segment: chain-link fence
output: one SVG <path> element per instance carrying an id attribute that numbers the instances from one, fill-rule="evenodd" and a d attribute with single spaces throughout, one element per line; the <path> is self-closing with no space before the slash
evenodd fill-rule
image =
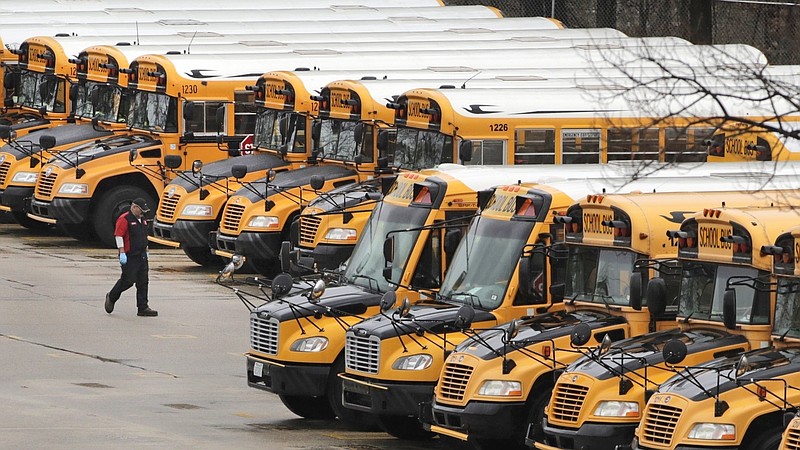
<path id="1" fill-rule="evenodd" d="M 615 28 L 630 36 L 677 36 L 695 43 L 712 43 L 716 44 L 739 43 L 752 45 L 762 51 L 772 64 L 800 64 L 800 0 L 563 0 L 444 0 L 449 5 L 482 4 L 500 9 L 506 17 L 531 16 L 542 16 L 553 17 L 563 22 L 565 26 L 574 28 L 601 27 Z"/>

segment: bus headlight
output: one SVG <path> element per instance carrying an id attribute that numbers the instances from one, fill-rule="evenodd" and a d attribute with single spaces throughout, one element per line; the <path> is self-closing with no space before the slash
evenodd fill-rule
<path id="1" fill-rule="evenodd" d="M 395 370 L 424 370 L 430 367 L 432 363 L 432 356 L 427 354 L 418 354 L 402 357 L 397 359 L 391 367 Z"/>
<path id="2" fill-rule="evenodd" d="M 89 190 L 87 184 L 73 183 L 64 183 L 59 189 L 59 194 L 88 194 Z"/>
<path id="3" fill-rule="evenodd" d="M 319 352 L 323 351 L 327 348 L 329 340 L 325 337 L 310 337 L 312 338 L 297 339 L 290 347 L 290 351 L 303 352 Z"/>
<path id="4" fill-rule="evenodd" d="M 38 177 L 38 172 L 17 172 L 12 179 L 12 183 L 19 183 L 34 184 Z"/>
<path id="5" fill-rule="evenodd" d="M 614 401 L 601 401 L 598 405 L 594 413 L 595 416 L 612 417 L 639 417 L 639 404 L 636 402 Z"/>
<path id="6" fill-rule="evenodd" d="M 258 228 L 278 228 L 279 221 L 277 217 L 271 216 L 255 216 L 250 219 L 248 225 L 249 227 Z"/>
<path id="7" fill-rule="evenodd" d="M 327 232 L 324 239 L 332 240 L 336 240 L 345 241 L 349 240 L 353 241 L 357 240 L 357 233 L 355 229 L 343 228 L 330 228 Z"/>
<path id="8" fill-rule="evenodd" d="M 698 423 L 694 425 L 689 433 L 688 437 L 692 439 L 709 440 L 735 440 L 736 436 L 735 431 L 735 426 L 731 424 L 705 423 Z"/>
<path id="9" fill-rule="evenodd" d="M 479 394 L 487 396 L 522 397 L 521 382 L 517 381 L 491 380 L 484 381 L 479 390 Z"/>
<path id="10" fill-rule="evenodd" d="M 212 205 L 191 204 L 185 206 L 182 211 L 181 215 L 185 216 L 189 216 L 212 217 Z"/>

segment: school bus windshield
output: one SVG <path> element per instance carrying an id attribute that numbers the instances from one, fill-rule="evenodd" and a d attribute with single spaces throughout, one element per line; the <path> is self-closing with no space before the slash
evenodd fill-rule
<path id="1" fill-rule="evenodd" d="M 442 163 L 453 163 L 453 142 L 452 137 L 433 131 L 418 130 L 410 128 L 399 128 L 397 131 L 392 166 L 401 169 L 417 170 L 435 166 Z"/>
<path id="2" fill-rule="evenodd" d="M 759 276 L 766 277 L 767 273 L 759 273 L 758 269 L 742 266 L 730 266 L 697 262 L 683 262 L 680 301 L 678 316 L 687 318 L 722 322 L 723 298 L 729 278 L 734 277 L 738 279 L 754 278 Z M 736 323 L 751 324 L 768 324 L 770 307 L 769 302 L 769 293 L 756 290 L 749 286 L 742 284 L 730 286 L 736 291 Z"/>
<path id="3" fill-rule="evenodd" d="M 19 93 L 17 100 L 17 104 L 25 107 L 36 108 L 46 107 L 48 111 L 63 113 L 66 107 L 65 96 L 66 90 L 65 85 L 66 81 L 52 74 L 45 74 L 26 70 L 22 70 L 20 74 Z"/>
<path id="4" fill-rule="evenodd" d="M 474 307 L 487 310 L 493 310 L 500 306 L 521 254 L 521 250 L 525 245 L 535 223 L 528 221 L 505 221 L 486 218 L 478 218 L 472 223 L 467 234 L 459 245 L 442 283 L 440 296 L 448 301 L 459 303 L 470 304 Z"/>
<path id="5" fill-rule="evenodd" d="M 382 201 L 374 210 L 362 232 L 362 236 L 356 245 L 348 262 L 344 276 L 351 283 L 383 292 L 389 289 L 389 283 L 383 276 L 384 258 L 383 249 L 384 241 L 390 231 L 412 229 L 422 226 L 431 211 L 425 208 L 403 207 Z M 401 276 L 408 261 L 410 253 L 419 235 L 419 231 L 402 231 L 394 234 L 394 248 L 391 280 L 398 284 L 401 280 Z"/>
<path id="6" fill-rule="evenodd" d="M 778 281 L 777 295 L 774 326 L 772 335 L 787 337 L 800 338 L 800 282 L 796 279 L 787 279 L 783 278 Z"/>
<path id="7" fill-rule="evenodd" d="M 128 113 L 127 122 L 129 126 L 150 131 L 175 133 L 178 131 L 177 124 L 177 99 L 164 94 L 136 90 L 131 93 L 130 109 Z"/>
<path id="8" fill-rule="evenodd" d="M 571 245 L 569 251 L 567 264 L 569 276 L 565 288 L 565 293 L 568 298 L 580 301 L 603 304 L 628 305 L 630 300 L 630 287 L 629 282 L 632 269 L 636 260 L 645 257 L 631 251 Z"/>
<path id="9" fill-rule="evenodd" d="M 76 104 L 75 115 L 80 118 L 98 118 L 99 120 L 120 123 L 124 123 L 128 112 L 126 109 L 124 90 L 119 86 L 102 83 L 88 81 L 84 84 L 78 85 L 77 94 L 75 100 Z"/>
<path id="10" fill-rule="evenodd" d="M 343 161 L 353 161 L 355 156 L 359 154 L 359 139 L 356 138 L 355 134 L 357 122 L 337 119 L 320 119 L 320 132 L 319 147 L 320 153 L 325 159 L 329 159 Z"/>
<path id="11" fill-rule="evenodd" d="M 257 148 L 276 150 L 285 144 L 287 153 L 304 153 L 306 149 L 305 136 L 305 117 L 290 111 L 285 111 L 265 108 L 258 112 L 256 120 L 254 136 L 254 143 Z"/>

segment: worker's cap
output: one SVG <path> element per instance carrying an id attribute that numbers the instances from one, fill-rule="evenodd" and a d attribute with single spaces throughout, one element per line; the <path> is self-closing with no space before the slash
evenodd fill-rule
<path id="1" fill-rule="evenodd" d="M 132 204 L 134 204 L 138 206 L 142 209 L 143 212 L 149 212 L 150 210 L 145 199 L 141 198 L 137 198 L 132 201 Z"/>

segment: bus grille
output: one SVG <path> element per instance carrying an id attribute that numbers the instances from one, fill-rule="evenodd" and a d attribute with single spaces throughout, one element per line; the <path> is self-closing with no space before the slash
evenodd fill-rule
<path id="1" fill-rule="evenodd" d="M 164 191 L 161 202 L 159 206 L 159 216 L 166 220 L 173 220 L 175 213 L 175 209 L 181 197 L 179 194 L 174 194 L 170 196 L 168 191 Z"/>
<path id="2" fill-rule="evenodd" d="M 46 199 L 51 197 L 53 188 L 58 174 L 52 173 L 48 176 L 44 176 L 44 171 L 40 176 L 36 186 L 36 196 L 40 198 Z"/>
<path id="3" fill-rule="evenodd" d="M 8 172 L 10 168 L 11 163 L 7 161 L 0 164 L 0 185 L 1 185 L 5 184 Z"/>
<path id="4" fill-rule="evenodd" d="M 238 231 L 240 222 L 242 218 L 245 208 L 243 205 L 233 204 L 229 204 L 226 206 L 224 216 L 222 221 L 221 228 L 234 232 Z"/>
<path id="5" fill-rule="evenodd" d="M 794 429 L 790 428 L 786 437 L 784 449 L 787 450 L 800 450 L 800 429 Z"/>
<path id="6" fill-rule="evenodd" d="M 380 340 L 377 336 L 359 337 L 349 331 L 346 336 L 345 359 L 347 369 L 365 373 L 377 374 L 379 369 L 380 353 Z"/>
<path id="7" fill-rule="evenodd" d="M 262 319 L 254 315 L 251 318 L 251 327 L 250 338 L 251 348 L 257 351 L 272 355 L 276 355 L 278 350 L 279 322 L 276 318 Z"/>
<path id="8" fill-rule="evenodd" d="M 559 383 L 556 387 L 552 404 L 552 415 L 553 419 L 569 422 L 577 422 L 580 410 L 588 391 L 588 387 L 567 383 Z"/>
<path id="9" fill-rule="evenodd" d="M 666 405 L 658 404 L 652 404 L 648 406 L 647 413 L 644 419 L 643 436 L 643 441 L 670 446 L 677 423 L 682 412 L 682 409 Z"/>
<path id="10" fill-rule="evenodd" d="M 444 373 L 439 384 L 439 395 L 442 399 L 446 399 L 456 401 L 462 401 L 464 396 L 467 385 L 474 369 L 472 366 L 455 363 L 446 363 Z"/>
<path id="11" fill-rule="evenodd" d="M 302 244 L 313 245 L 315 241 L 315 237 L 322 220 L 320 216 L 300 216 L 300 225 L 299 242 Z"/>

